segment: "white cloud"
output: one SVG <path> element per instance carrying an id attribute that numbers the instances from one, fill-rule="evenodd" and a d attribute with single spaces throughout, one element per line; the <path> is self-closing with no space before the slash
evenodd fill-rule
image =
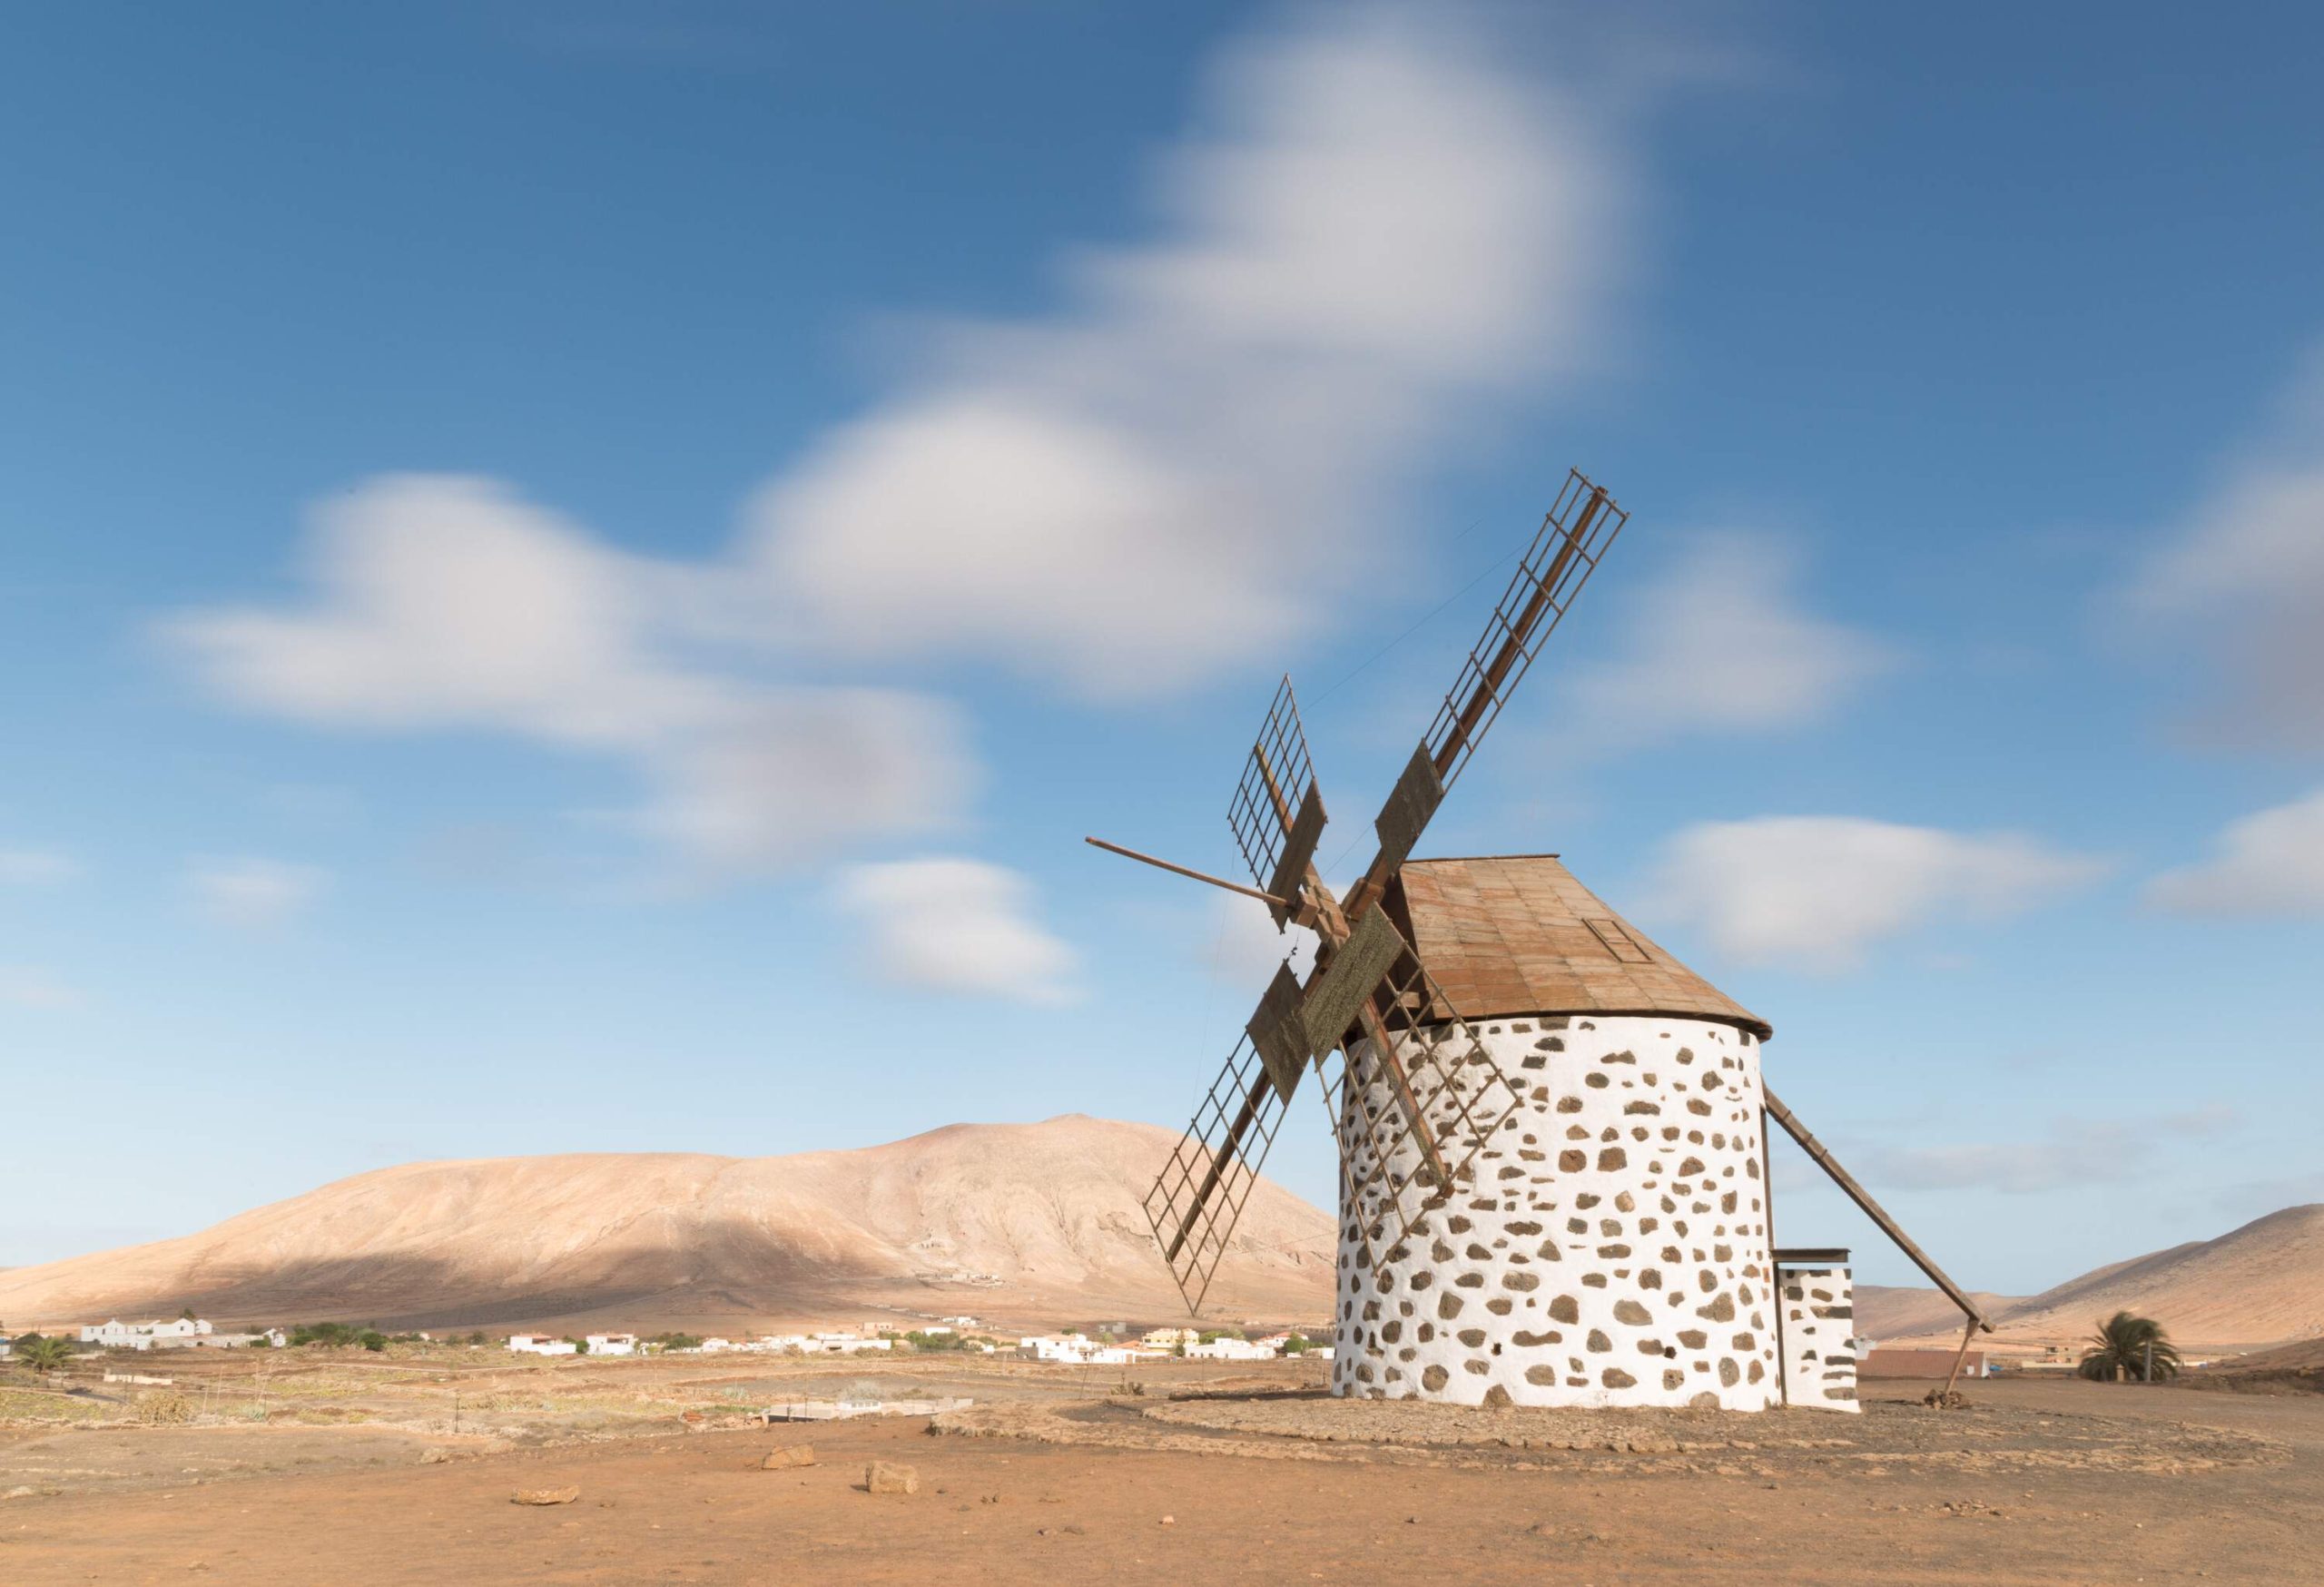
<path id="1" fill-rule="evenodd" d="M 2318 350 L 2295 385 L 2270 437 L 2230 468 L 2220 485 L 2145 561 L 2121 614 L 2137 631 L 2182 649 L 2190 636 L 2211 651 L 2219 664 L 2218 687 L 2192 724 L 2206 737 L 2232 745 L 2311 751 L 2324 744 L 2324 350 Z"/>
<path id="2" fill-rule="evenodd" d="M 1032 918 L 1032 886 L 1019 872 L 967 858 L 934 856 L 852 867 L 841 879 L 838 902 L 867 929 L 866 961 L 875 975 L 901 984 L 957 993 L 994 996 L 1042 1004 L 1070 1001 L 1076 956 L 1066 943 L 1046 932 Z"/>
<path id="3" fill-rule="evenodd" d="M 168 632 L 194 656 L 209 686 L 236 705 L 298 720 L 360 729 L 497 729 L 571 751 L 618 756 L 636 767 L 652 792 L 639 823 L 696 862 L 720 869 L 777 868 L 851 838 L 926 830 L 950 817 L 970 777 L 954 715 L 940 703 L 900 691 L 776 685 L 699 662 L 686 653 L 694 606 L 717 596 L 688 570 L 625 556 L 495 481 L 457 476 L 388 476 L 319 508 L 308 556 L 314 596 L 297 610 L 219 609 L 179 618 Z"/>
<path id="4" fill-rule="evenodd" d="M 207 916 L 222 923 L 243 928 L 262 929 L 281 925 L 305 910 L 328 885 L 329 874 L 319 868 L 261 858 L 241 857 L 198 861 L 187 869 L 186 881 Z"/>
<path id="5" fill-rule="evenodd" d="M 2214 842 L 2215 857 L 2201 864 L 2170 871 L 2153 879 L 2145 889 L 2147 901 L 2160 907 L 2188 914 L 2245 915 L 2324 914 L 2324 788 L 2301 798 L 2231 822 Z"/>
<path id="6" fill-rule="evenodd" d="M 82 1007 L 86 1000 L 82 992 L 46 970 L 26 965 L 0 965 L 0 1004 L 39 1011 L 60 1011 Z"/>
<path id="7" fill-rule="evenodd" d="M 211 691 L 248 710 L 345 729 L 491 731 L 628 764 L 647 790 L 637 826 L 708 872 L 780 868 L 861 840 L 937 830 L 957 818 L 973 777 L 951 710 L 908 692 L 831 687 L 834 668 L 996 659 L 1088 695 L 1179 688 L 1285 644 L 1390 551 L 1397 491 L 1498 398 L 1554 386 L 1586 367 L 1628 247 L 1622 167 L 1600 110 L 1619 95 L 1602 62 L 1571 64 L 1564 83 L 1517 68 L 1509 44 L 1465 8 L 1324 10 L 1236 51 L 1215 74 L 1193 130 L 1158 165 L 1151 235 L 1132 245 L 1064 254 L 1060 306 L 1032 320 L 951 327 L 938 358 L 755 491 L 731 554 L 688 565 L 627 555 L 492 479 L 413 475 L 374 478 L 319 509 L 308 554 L 310 590 L 291 603 L 192 612 L 168 626 Z"/>
<path id="8" fill-rule="evenodd" d="M 1827 718 L 1897 664 L 1895 647 L 1863 631 L 1848 627 L 1807 610 L 1798 593 L 1798 556 L 1777 536 L 1729 531 L 1699 536 L 1665 576 L 1628 600 L 1617 656 L 1601 664 L 1571 667 L 1565 689 L 1574 707 L 1574 740 L 1587 747 L 1623 748 L 1666 740 L 1691 732 L 1765 732 L 1806 726 Z"/>
<path id="9" fill-rule="evenodd" d="M 79 874 L 79 865 L 70 855 L 55 850 L 22 848 L 0 850 L 0 885 L 32 885 L 49 884 L 71 880 Z"/>
<path id="10" fill-rule="evenodd" d="M 1248 987 L 1255 1000 L 1278 966 L 1288 959 L 1295 972 L 1304 974 L 1312 967 L 1316 939 L 1313 931 L 1295 925 L 1278 932 L 1265 904 L 1239 895 L 1221 892 L 1211 905 L 1211 935 L 1201 951 L 1204 968 L 1233 986 Z"/>
<path id="11" fill-rule="evenodd" d="M 1457 8 L 1414 15 L 1354 7 L 1240 51 L 1216 75 L 1198 129 L 1163 165 L 1155 239 L 1072 261 L 1067 305 L 1040 324 L 970 327 L 953 338 L 953 358 L 820 444 L 760 493 L 750 512 L 752 560 L 822 646 L 866 656 L 969 653 L 992 656 L 1098 695 L 1168 689 L 1231 666 L 1307 627 L 1382 550 L 1394 492 L 1479 399 L 1577 372 L 1625 246 L 1617 161 L 1569 92 L 1522 73 Z"/>
<path id="12" fill-rule="evenodd" d="M 2166 1148 L 2182 1140 L 2215 1138 L 2238 1127 L 2234 1110 L 2219 1105 L 2181 1112 L 2131 1119 L 2060 1121 L 2038 1140 L 1951 1145 L 1874 1151 L 1866 1159 L 1867 1176 L 1878 1184 L 1908 1189 L 1977 1188 L 2020 1194 L 2056 1192 L 2093 1184 L 2122 1182 L 2149 1173 Z"/>
<path id="13" fill-rule="evenodd" d="M 2031 837 L 2009 833 L 1973 834 L 1839 816 L 1768 817 L 1694 824 L 1675 834 L 1661 850 L 1650 891 L 1649 913 L 1699 925 L 1720 951 L 1747 961 L 1783 962 L 1826 971 L 1851 966 L 1870 945 L 1955 912 L 1990 917 L 2020 912 L 2095 879 L 2109 867 L 2099 858 L 2061 851 Z"/>

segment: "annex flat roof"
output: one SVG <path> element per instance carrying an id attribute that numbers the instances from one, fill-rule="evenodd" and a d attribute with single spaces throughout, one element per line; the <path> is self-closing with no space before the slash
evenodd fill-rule
<path id="1" fill-rule="evenodd" d="M 1443 996 L 1467 1019 L 1541 1013 L 1673 1014 L 1734 1024 L 1766 1040 L 1773 1032 L 1768 1021 L 1734 1002 L 1624 920 L 1574 878 L 1555 854 L 1407 860 L 1389 889 L 1385 903 Z"/>

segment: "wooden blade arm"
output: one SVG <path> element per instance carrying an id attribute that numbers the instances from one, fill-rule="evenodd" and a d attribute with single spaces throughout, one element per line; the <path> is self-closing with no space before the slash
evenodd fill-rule
<path id="1" fill-rule="evenodd" d="M 1256 1119 L 1272 1084 L 1263 1071 L 1256 1077 L 1225 1139 L 1211 1155 L 1210 1164 L 1179 1227 L 1165 1249 L 1166 1261 L 1175 1262 L 1226 1173 L 1228 1163 L 1239 1158 L 1242 1140 Z"/>
<path id="2" fill-rule="evenodd" d="M 1454 1190 L 1453 1180 L 1412 1088 L 1402 1060 L 1380 1016 L 1375 997 L 1365 1001 L 1360 1012 L 1362 1026 L 1373 1043 L 1432 1177 L 1440 1190 L 1449 1197 Z"/>
<path id="3" fill-rule="evenodd" d="M 1452 728 L 1436 752 L 1434 762 L 1439 776 L 1448 775 L 1490 704 L 1514 665 L 1566 575 L 1580 546 L 1584 542 L 1608 499 L 1602 487 L 1595 487 L 1571 531 L 1566 533 L 1550 566 L 1535 586 L 1527 603 L 1462 707 Z"/>
<path id="4" fill-rule="evenodd" d="M 1985 1316 L 1905 1232 L 1870 1194 L 1839 1164 L 1827 1148 L 1808 1131 L 1772 1091 L 1763 1088 L 1765 1112 L 1777 1119 L 1797 1144 L 1923 1272 L 1927 1277 L 1960 1308 L 1974 1328 L 1989 1333 L 1994 1329 Z"/>

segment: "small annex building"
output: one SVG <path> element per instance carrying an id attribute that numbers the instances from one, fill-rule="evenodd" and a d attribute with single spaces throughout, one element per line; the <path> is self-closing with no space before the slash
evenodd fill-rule
<path id="1" fill-rule="evenodd" d="M 1476 1404 L 1693 1406 L 1758 1411 L 1785 1402 L 1767 1188 L 1760 1061 L 1769 1023 L 1728 998 L 1608 907 L 1551 854 L 1406 861 L 1383 902 L 1443 1001 L 1421 1023 L 1464 1021 L 1492 1073 L 1462 1082 L 1507 1086 L 1515 1106 L 1482 1128 L 1452 1109 L 1430 1113 L 1438 1139 L 1472 1157 L 1456 1197 L 1432 1195 L 1403 1235 L 1372 1225 L 1344 1188 L 1332 1380 L 1335 1394 Z M 1810 1403 L 1846 1410 L 1820 1375 Z M 1344 1107 L 1343 1153 L 1362 1150 Z M 1372 1072 L 1368 1039 L 1350 1050 Z M 1819 1269 L 1820 1287 L 1846 1280 Z"/>

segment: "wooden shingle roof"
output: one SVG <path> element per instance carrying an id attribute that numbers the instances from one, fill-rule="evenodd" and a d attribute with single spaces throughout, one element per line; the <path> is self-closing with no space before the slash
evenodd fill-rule
<path id="1" fill-rule="evenodd" d="M 1443 996 L 1470 1019 L 1538 1013 L 1675 1014 L 1735 1024 L 1765 1040 L 1772 1033 L 1768 1022 L 1731 1000 L 1607 907 L 1551 854 L 1407 861 L 1389 891 L 1385 903 Z"/>

